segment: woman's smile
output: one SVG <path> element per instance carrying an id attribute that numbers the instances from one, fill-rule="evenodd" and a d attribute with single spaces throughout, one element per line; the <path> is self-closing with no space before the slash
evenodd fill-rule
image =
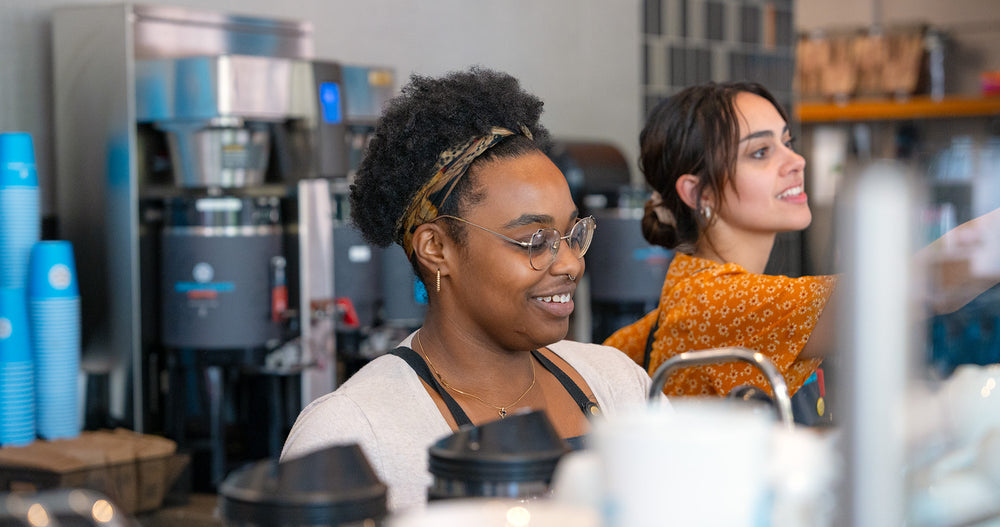
<path id="1" fill-rule="evenodd" d="M 571 315 L 575 306 L 571 291 L 564 293 L 542 296 L 536 296 L 531 300 L 547 312 L 556 317 L 567 317 Z"/>
<path id="2" fill-rule="evenodd" d="M 779 193 L 776 198 L 780 200 L 796 204 L 807 203 L 807 196 L 804 190 L 804 184 L 798 184 Z"/>

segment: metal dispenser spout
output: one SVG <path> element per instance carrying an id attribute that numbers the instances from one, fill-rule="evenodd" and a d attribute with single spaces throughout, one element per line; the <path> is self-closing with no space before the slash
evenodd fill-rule
<path id="1" fill-rule="evenodd" d="M 762 354 L 743 347 L 721 347 L 682 353 L 670 358 L 658 367 L 653 375 L 648 397 L 651 402 L 661 394 L 666 381 L 671 373 L 678 368 L 734 361 L 741 361 L 753 364 L 762 371 L 772 389 L 775 406 L 779 419 L 786 428 L 794 429 L 794 422 L 790 397 L 784 377 L 769 359 Z"/>

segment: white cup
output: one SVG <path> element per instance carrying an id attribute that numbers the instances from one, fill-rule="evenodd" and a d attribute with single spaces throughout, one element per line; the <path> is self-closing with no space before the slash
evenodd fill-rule
<path id="1" fill-rule="evenodd" d="M 604 524 L 610 527 L 634 527 L 672 525 L 751 527 L 769 525 L 772 446 L 773 416 L 730 401 L 718 400 L 683 399 L 671 401 L 673 410 L 652 407 L 610 417 L 595 424 L 593 432 L 594 447 L 600 459 Z"/>

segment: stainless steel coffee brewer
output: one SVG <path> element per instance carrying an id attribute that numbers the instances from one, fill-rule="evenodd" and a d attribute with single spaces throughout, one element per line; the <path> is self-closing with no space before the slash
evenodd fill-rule
<path id="1" fill-rule="evenodd" d="M 59 235 L 74 242 L 79 266 L 84 332 L 84 367 L 93 379 L 106 379 L 106 423 L 173 436 L 183 446 L 210 451 L 210 475 L 216 485 L 227 470 L 228 430 L 251 426 L 250 438 L 266 440 L 265 452 L 249 452 L 251 445 L 239 445 L 240 455 L 252 458 L 275 454 L 299 408 L 336 384 L 333 232 L 337 203 L 332 187 L 342 186 L 350 165 L 342 65 L 314 58 L 310 23 L 249 17 L 172 7 L 117 4 L 57 8 L 52 19 L 57 162 L 56 203 Z"/>
<path id="2" fill-rule="evenodd" d="M 158 260 L 145 264 L 159 266 L 159 319 L 160 341 L 169 348 L 218 350 L 274 347 L 294 332 L 296 308 L 289 304 L 289 279 L 293 285 L 302 283 L 302 256 L 310 256 L 314 248 L 297 244 L 293 235 L 300 225 L 299 198 L 324 201 L 323 207 L 329 209 L 327 179 L 346 176 L 346 152 L 339 64 L 243 54 L 136 60 L 136 112 L 139 168 L 148 185 L 140 196 L 140 221 L 159 233 L 147 233 Z M 329 290 L 312 297 L 310 313 L 332 295 Z M 335 154 L 326 160 L 312 153 Z M 294 303 L 300 288 L 291 287 Z"/>

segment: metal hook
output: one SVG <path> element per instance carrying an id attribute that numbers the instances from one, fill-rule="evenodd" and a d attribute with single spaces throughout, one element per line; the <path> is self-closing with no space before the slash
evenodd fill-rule
<path id="1" fill-rule="evenodd" d="M 657 368 L 653 375 L 648 397 L 650 401 L 658 400 L 668 377 L 674 370 L 684 367 L 735 361 L 743 361 L 753 364 L 763 372 L 771 387 L 776 404 L 775 408 L 784 426 L 789 429 L 794 429 L 794 420 L 787 385 L 783 376 L 770 360 L 762 354 L 743 347 L 722 347 L 681 353 L 667 360 Z"/>

